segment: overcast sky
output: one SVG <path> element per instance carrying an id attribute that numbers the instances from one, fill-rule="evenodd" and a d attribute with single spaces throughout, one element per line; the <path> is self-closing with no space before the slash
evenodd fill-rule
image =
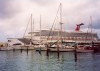
<path id="1" fill-rule="evenodd" d="M 51 26 L 54 19 L 56 15 L 57 10 L 60 2 L 61 2 L 63 7 L 63 11 L 62 16 L 64 25 L 63 26 L 63 30 L 67 30 L 66 31 L 70 30 L 74 31 L 74 30 L 76 26 L 76 24 L 78 24 L 82 22 L 85 24 L 82 28 L 82 31 L 86 30 L 87 26 L 88 25 L 89 25 L 90 20 L 90 16 L 92 16 L 92 21 L 94 30 L 93 31 L 98 33 L 99 36 L 100 32 L 100 22 L 99 24 L 100 18 L 100 0 L 60 0 L 62 1 L 58 0 L 0 0 L 0 41 L 4 41 L 7 39 L 5 38 L 16 37 L 22 37 L 25 31 L 26 26 L 28 22 L 29 18 L 32 12 L 33 16 L 35 25 L 35 30 L 39 30 L 39 17 L 41 13 L 42 21 L 42 29 L 49 29 Z M 60 24 L 55 24 L 58 25 Z"/>

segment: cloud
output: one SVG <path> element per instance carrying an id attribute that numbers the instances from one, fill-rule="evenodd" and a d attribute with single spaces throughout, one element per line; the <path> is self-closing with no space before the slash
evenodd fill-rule
<path id="1" fill-rule="evenodd" d="M 0 28 L 1 26 L 0 31 L 1 29 L 0 33 L 1 35 L 3 31 L 4 32 L 10 37 L 22 37 L 24 33 L 26 26 L 30 17 L 31 12 L 33 15 L 34 20 L 35 24 L 35 30 L 39 30 L 39 17 L 41 13 L 42 17 L 42 29 L 46 29 L 50 28 L 54 19 L 55 18 L 58 7 L 60 0 L 0 0 Z M 94 30 L 100 30 L 99 24 L 100 16 L 99 9 L 100 11 L 100 1 L 98 0 L 75 0 L 77 1 L 71 0 L 63 0 L 61 1 L 63 5 L 63 15 L 62 13 L 63 19 L 63 24 L 64 22 L 63 29 L 66 30 L 73 30 L 73 32 L 76 26 L 76 24 L 78 24 L 82 22 L 85 24 L 82 28 L 83 29 L 87 28 L 87 27 L 89 24 L 90 20 L 90 16 L 92 16 L 93 20 L 93 24 Z M 55 27 L 56 26 L 58 26 L 59 20 L 58 21 L 57 19 Z M 6 37 L 7 39 L 7 36 Z"/>
<path id="2" fill-rule="evenodd" d="M 2 19 L 6 18 L 10 18 L 17 14 L 20 10 L 20 8 L 18 8 L 18 6 L 19 4 L 15 2 L 17 1 L 7 0 L 0 0 L 0 18 Z"/>
<path id="3" fill-rule="evenodd" d="M 94 21 L 93 23 L 93 27 L 94 29 L 98 29 L 99 31 L 100 27 L 100 20 L 97 20 L 94 25 Z"/>

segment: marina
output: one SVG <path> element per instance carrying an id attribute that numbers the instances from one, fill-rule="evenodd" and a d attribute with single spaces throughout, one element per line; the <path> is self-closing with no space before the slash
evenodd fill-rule
<path id="1" fill-rule="evenodd" d="M 58 0 L 49 1 L 43 0 L 27 0 L 23 1 L 17 0 L 12 1 L 10 0 L 4 0 L 0 1 L 0 52 L 0 71 L 100 71 L 100 36 L 99 13 L 99 9 L 100 1 L 95 1 L 92 3 L 93 2 L 89 0 L 79 1 L 81 0 L 76 0 L 76 2 L 73 1 L 75 0 Z M 6 40 L 6 41 L 3 40 L 7 39 Z"/>
<path id="2" fill-rule="evenodd" d="M 5 46 L 4 47 L 2 46 L 0 50 L 18 50 L 16 49 L 22 50 L 20 49 L 28 50 L 32 50 L 30 49 L 35 50 L 48 51 L 63 52 L 73 51 L 82 52 L 96 52 L 98 51 L 99 53 L 100 47 L 100 40 L 97 33 L 95 33 L 92 31 L 93 27 L 91 25 L 87 30 L 87 32 L 81 31 L 81 27 L 85 25 L 85 23 L 76 24 L 76 28 L 72 31 L 70 32 L 66 32 L 68 31 L 63 30 L 63 24 L 64 24 L 62 20 L 62 4 L 60 3 L 58 7 L 57 15 L 55 18 L 54 22 L 52 25 L 52 27 L 48 30 L 42 30 L 41 27 L 42 27 L 41 24 L 42 24 L 41 15 L 40 16 L 39 24 L 40 30 L 36 31 L 34 31 L 34 24 L 35 24 L 33 19 L 33 15 L 31 13 L 31 15 L 24 34 L 23 33 L 23 37 L 15 38 L 8 38 L 8 40 Z M 55 30 L 54 27 L 55 24 L 59 25 L 59 26 L 58 30 Z M 92 22 L 92 18 L 90 15 L 90 21 L 89 26 L 90 25 L 94 24 Z M 57 20 L 57 16 L 58 16 L 59 21 L 57 21 L 59 24 L 55 23 L 56 19 Z M 26 33 L 28 29 L 28 26 L 30 30 L 27 35 L 27 33 Z"/>

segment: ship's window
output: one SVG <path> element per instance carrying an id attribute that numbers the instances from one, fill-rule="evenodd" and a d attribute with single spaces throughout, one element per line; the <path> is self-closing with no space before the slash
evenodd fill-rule
<path id="1" fill-rule="evenodd" d="M 16 44 L 12 44 L 15 45 L 23 45 L 20 43 L 14 43 Z"/>
<path id="2" fill-rule="evenodd" d="M 8 40 L 8 42 L 11 42 L 11 40 Z"/>

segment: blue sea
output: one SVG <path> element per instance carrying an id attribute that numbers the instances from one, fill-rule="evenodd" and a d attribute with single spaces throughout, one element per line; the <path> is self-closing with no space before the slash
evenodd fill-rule
<path id="1" fill-rule="evenodd" d="M 28 52 L 24 50 L 24 51 L 21 52 L 20 50 L 17 50 L 13 51 L 0 51 L 0 71 L 100 71 L 100 53 L 77 53 L 77 60 L 75 60 L 75 56 L 73 52 L 60 52 L 58 56 L 58 53 L 54 52 L 50 52 L 48 56 L 47 57 L 47 53 L 45 51 L 39 52 L 31 50 L 28 51 Z"/>

